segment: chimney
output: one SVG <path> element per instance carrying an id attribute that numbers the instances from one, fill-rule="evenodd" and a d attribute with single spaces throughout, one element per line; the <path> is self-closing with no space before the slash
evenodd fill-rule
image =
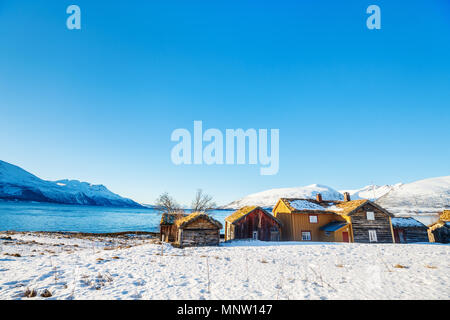
<path id="1" fill-rule="evenodd" d="M 348 192 L 344 192 L 344 202 L 346 202 L 351 201 L 350 194 Z"/>
<path id="2" fill-rule="evenodd" d="M 319 192 L 316 196 L 317 203 L 318 202 L 322 202 L 322 196 Z"/>

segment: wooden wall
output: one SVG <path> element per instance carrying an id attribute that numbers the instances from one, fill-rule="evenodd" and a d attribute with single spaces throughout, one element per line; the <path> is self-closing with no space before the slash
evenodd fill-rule
<path id="1" fill-rule="evenodd" d="M 270 241 L 276 239 L 271 239 L 271 233 L 276 232 L 281 233 L 281 229 L 277 221 L 270 216 L 269 216 L 260 209 L 256 209 L 245 216 L 231 225 L 232 231 L 231 229 L 228 235 L 228 226 L 229 222 L 226 222 L 225 230 L 227 240 L 238 239 L 249 239 L 253 238 L 253 232 L 256 231 L 258 232 L 258 240 L 265 241 Z"/>
<path id="2" fill-rule="evenodd" d="M 406 228 L 394 228 L 394 232 L 395 242 L 398 243 L 404 243 L 425 242 L 429 242 L 428 228 L 412 227 L 408 227 Z M 404 242 L 401 242 L 400 235 L 399 237 L 399 232 L 403 232 Z"/>
<path id="3" fill-rule="evenodd" d="M 177 228 L 176 225 L 161 225 L 160 228 L 160 239 L 162 242 L 163 238 L 163 234 L 164 236 L 164 241 L 169 242 L 174 242 L 176 239 L 177 232 Z"/>
<path id="4" fill-rule="evenodd" d="M 319 228 L 333 221 L 346 221 L 339 216 L 335 214 L 327 213 L 316 214 L 298 213 L 292 213 L 292 235 L 291 240 L 298 241 L 302 241 L 302 231 L 311 231 L 311 241 L 320 241 L 325 233 Z M 318 223 L 310 223 L 309 216 L 311 215 L 317 215 L 317 219 Z"/>
<path id="5" fill-rule="evenodd" d="M 391 226 L 390 217 L 385 213 L 369 203 L 360 208 L 354 213 L 350 216 L 352 225 L 353 237 L 353 241 L 363 243 L 369 243 L 369 230 L 376 230 L 378 243 L 393 243 L 393 235 Z M 368 210 L 374 212 L 375 220 L 367 220 L 366 214 Z"/>
<path id="6" fill-rule="evenodd" d="M 351 229 L 349 225 L 346 226 L 334 232 L 330 232 L 329 231 L 328 236 L 326 232 L 321 230 L 320 237 L 320 241 L 329 242 L 344 242 L 343 235 L 344 231 L 348 233 L 348 242 L 352 242 L 351 235 Z"/>
<path id="7" fill-rule="evenodd" d="M 282 222 L 281 239 L 281 240 L 285 241 L 289 241 L 293 238 L 292 229 L 292 217 L 290 213 L 290 209 L 281 201 L 279 200 L 273 210 L 273 214 L 276 218 Z"/>
<path id="8" fill-rule="evenodd" d="M 218 245 L 220 242 L 220 229 L 215 225 L 208 220 L 200 218 L 193 221 L 178 229 L 177 239 L 177 243 L 182 247 L 193 246 L 199 246 Z"/>

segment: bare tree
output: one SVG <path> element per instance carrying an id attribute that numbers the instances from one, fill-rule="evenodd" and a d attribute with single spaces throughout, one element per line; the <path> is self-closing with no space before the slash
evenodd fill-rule
<path id="1" fill-rule="evenodd" d="M 205 212 L 216 209 L 216 204 L 213 200 L 213 197 L 207 194 L 204 194 L 202 190 L 198 189 L 195 196 L 194 200 L 193 200 L 191 208 L 193 212 Z"/>
<path id="2" fill-rule="evenodd" d="M 179 213 L 183 211 L 177 202 L 166 192 L 165 192 L 159 196 L 156 200 L 155 202 L 156 208 L 157 210 L 163 213 L 171 213 L 169 214 Z"/>

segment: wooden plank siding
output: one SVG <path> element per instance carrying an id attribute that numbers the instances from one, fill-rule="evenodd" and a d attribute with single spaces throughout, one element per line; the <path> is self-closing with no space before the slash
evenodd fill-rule
<path id="1" fill-rule="evenodd" d="M 237 239 L 253 239 L 253 232 L 257 232 L 257 239 L 263 241 L 276 241 L 280 240 L 281 228 L 280 223 L 271 214 L 260 208 L 257 208 L 233 222 L 225 220 L 225 237 L 226 241 Z"/>
<path id="2" fill-rule="evenodd" d="M 429 242 L 428 230 L 427 228 L 413 227 L 403 227 L 401 228 L 394 228 L 394 232 L 395 242 L 398 243 L 406 243 L 425 242 Z M 400 241 L 402 240 L 399 234 L 399 233 L 403 232 L 403 237 L 404 241 Z"/>
<path id="3" fill-rule="evenodd" d="M 394 238 L 393 231 L 390 219 L 390 216 L 369 202 L 358 209 L 350 215 L 352 227 L 353 241 L 363 243 L 370 243 L 369 236 L 369 230 L 375 230 L 377 235 L 377 243 L 394 243 Z M 367 220 L 367 214 L 368 210 L 374 212 L 375 220 Z"/>
<path id="4" fill-rule="evenodd" d="M 291 213 L 292 223 L 292 240 L 297 241 L 302 241 L 302 232 L 307 231 L 311 232 L 311 241 L 322 241 L 325 234 L 320 228 L 333 221 L 346 221 L 335 214 L 318 214 L 296 213 Z M 311 223 L 309 219 L 311 215 L 317 216 L 317 223 Z"/>
<path id="5" fill-rule="evenodd" d="M 199 218 L 181 227 L 179 227 L 177 237 L 177 242 L 181 247 L 194 246 L 201 246 L 218 245 L 220 242 L 220 229 L 215 225 L 208 220 L 203 218 Z"/>

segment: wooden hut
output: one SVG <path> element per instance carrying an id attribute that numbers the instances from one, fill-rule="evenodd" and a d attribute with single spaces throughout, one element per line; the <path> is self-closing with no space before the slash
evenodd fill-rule
<path id="1" fill-rule="evenodd" d="M 274 216 L 278 218 L 283 223 L 282 234 L 282 240 L 295 241 L 320 241 L 353 242 L 370 243 L 368 242 L 390 243 L 394 242 L 393 232 L 391 222 L 392 214 L 369 200 L 351 200 L 349 194 L 345 194 L 345 201 L 337 201 L 323 200 L 319 193 L 316 199 L 301 199 L 283 198 L 278 201 L 273 210 Z"/>
<path id="2" fill-rule="evenodd" d="M 450 210 L 444 210 L 440 215 L 439 221 L 435 223 L 430 226 L 428 230 L 428 233 L 430 241 L 431 242 L 450 243 Z"/>
<path id="3" fill-rule="evenodd" d="M 252 239 L 266 241 L 279 241 L 281 234 L 281 222 L 270 213 L 260 207 L 254 206 L 246 206 L 236 211 L 225 219 L 225 240 L 227 241 L 235 239 Z"/>
<path id="4" fill-rule="evenodd" d="M 176 242 L 180 247 L 195 246 L 203 246 L 218 245 L 220 241 L 220 231 L 222 228 L 222 224 L 205 213 L 195 212 L 175 221 L 175 224 L 177 228 Z"/>
<path id="5" fill-rule="evenodd" d="M 428 227 L 423 224 L 415 219 L 411 217 L 396 217 L 391 219 L 394 233 L 395 243 L 404 243 L 425 242 L 429 242 Z"/>
<path id="6" fill-rule="evenodd" d="M 175 221 L 184 217 L 188 215 L 187 214 L 181 213 L 163 213 L 161 217 L 160 226 L 160 240 L 162 241 L 169 242 L 173 242 L 176 240 L 177 230 L 178 230 L 176 224 L 175 226 Z"/>

